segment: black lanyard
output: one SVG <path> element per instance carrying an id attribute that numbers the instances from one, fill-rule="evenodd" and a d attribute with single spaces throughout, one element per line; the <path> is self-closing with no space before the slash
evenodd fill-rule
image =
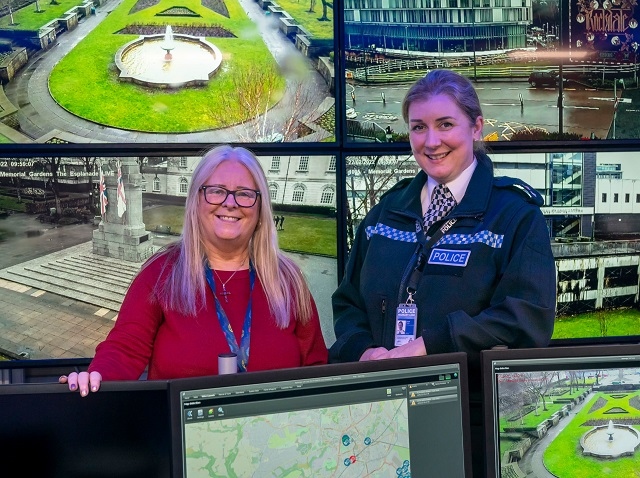
<path id="1" fill-rule="evenodd" d="M 409 299 L 408 302 L 413 302 L 413 296 L 417 290 L 427 259 L 426 251 L 432 248 L 439 239 L 456 223 L 457 219 L 455 218 L 451 218 L 444 223 L 429 240 L 422 244 L 416 265 L 408 279 L 406 291 L 409 295 Z"/>

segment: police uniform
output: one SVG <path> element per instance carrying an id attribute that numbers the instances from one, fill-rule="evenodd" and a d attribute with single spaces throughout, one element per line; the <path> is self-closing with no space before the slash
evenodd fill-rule
<path id="1" fill-rule="evenodd" d="M 487 156 L 477 154 L 478 163 L 462 200 L 447 217 L 430 227 L 427 236 L 431 236 L 451 218 L 457 220 L 434 245 L 425 248 L 426 236 L 422 229 L 422 212 L 420 193 L 428 177 L 421 171 L 415 178 L 402 181 L 392 188 L 368 214 L 358 229 L 342 282 L 332 296 L 336 341 L 330 349 L 330 362 L 357 361 L 369 347 L 393 348 L 396 329 L 396 308 L 407 301 L 407 283 L 420 255 L 424 251 L 426 262 L 413 296 L 418 308 L 417 336 L 422 336 L 428 354 L 462 351 L 469 353 L 470 359 L 477 362 L 479 351 L 498 345 L 513 347 L 538 347 L 547 345 L 553 332 L 556 300 L 556 270 L 547 227 L 539 207 L 544 203 L 541 196 L 527 184 L 514 178 L 494 177 L 491 161 Z"/>

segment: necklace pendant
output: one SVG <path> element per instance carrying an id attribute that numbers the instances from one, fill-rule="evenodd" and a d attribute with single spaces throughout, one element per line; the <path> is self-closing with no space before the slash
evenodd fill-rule
<path id="1" fill-rule="evenodd" d="M 228 296 L 232 294 L 226 290 L 225 284 L 223 284 L 223 290 L 221 293 L 222 297 L 223 296 L 225 303 L 228 303 Z"/>

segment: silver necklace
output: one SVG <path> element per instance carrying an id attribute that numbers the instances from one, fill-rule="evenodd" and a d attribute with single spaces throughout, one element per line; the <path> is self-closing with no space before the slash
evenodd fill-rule
<path id="1" fill-rule="evenodd" d="M 222 285 L 222 292 L 220 292 L 220 295 L 222 295 L 225 301 L 225 303 L 228 303 L 228 297 L 232 293 L 226 290 L 226 286 L 229 282 L 243 266 L 246 261 L 246 257 L 238 268 L 233 273 L 227 280 L 223 282 L 215 269 L 213 269 L 214 273 Z"/>

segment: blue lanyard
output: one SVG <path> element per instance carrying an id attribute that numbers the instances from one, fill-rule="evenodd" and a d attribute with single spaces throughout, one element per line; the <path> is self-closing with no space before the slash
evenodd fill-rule
<path id="1" fill-rule="evenodd" d="M 252 292 L 255 281 L 255 270 L 249 261 L 250 281 L 250 294 L 242 331 L 241 340 L 241 344 L 239 347 L 231 326 L 229 320 L 218 299 L 215 292 L 215 283 L 212 272 L 208 264 L 205 264 L 205 272 L 207 281 L 213 293 L 216 307 L 216 310 L 220 325 L 225 335 L 228 344 L 231 351 L 237 355 L 238 371 L 246 373 L 249 356 L 251 323 L 252 299 Z"/>

